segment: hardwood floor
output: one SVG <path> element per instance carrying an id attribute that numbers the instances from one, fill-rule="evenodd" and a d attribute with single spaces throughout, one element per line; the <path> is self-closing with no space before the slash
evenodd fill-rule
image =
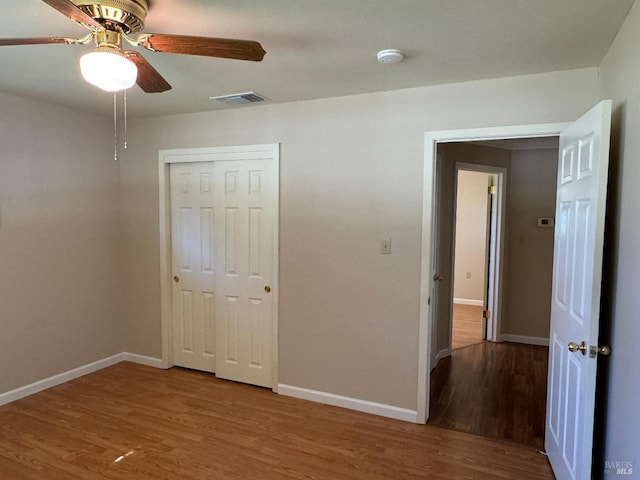
<path id="1" fill-rule="evenodd" d="M 431 374 L 430 425 L 512 441 L 538 448 L 543 448 L 546 399 L 546 383 L 548 347 L 506 343 L 485 342 L 480 344 L 453 351 L 451 356 L 441 360 Z"/>
<path id="2" fill-rule="evenodd" d="M 427 426 L 408 423 L 276 395 L 266 389 L 220 380 L 209 374 L 175 368 L 166 371 L 125 362 L 0 407 L 0 476 L 3 480 L 44 479 L 155 479 L 245 479 L 260 480 L 283 479 L 367 479 L 434 479 L 554 479 L 546 459 L 525 446 Z"/>
<path id="3" fill-rule="evenodd" d="M 479 306 L 474 306 L 459 304 L 453 304 L 452 325 L 452 349 L 460 348 L 480 343 L 483 341 L 483 316 L 482 318 L 483 307 Z"/>

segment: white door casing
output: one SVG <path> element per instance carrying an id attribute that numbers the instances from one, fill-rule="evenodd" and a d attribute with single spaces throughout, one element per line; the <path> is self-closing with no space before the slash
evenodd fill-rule
<path id="1" fill-rule="evenodd" d="M 173 357 L 175 365 L 211 372 L 215 372 L 215 300 L 214 241 L 213 237 L 215 220 L 214 209 L 214 162 L 205 163 L 181 163 L 170 165 L 172 262 L 173 284 L 172 290 L 173 340 Z"/>
<path id="2" fill-rule="evenodd" d="M 182 283 L 174 281 L 171 247 L 171 195 L 170 168 L 182 164 L 199 164 L 210 162 L 214 165 L 213 188 L 213 231 L 212 235 L 213 243 L 219 242 L 221 219 L 220 212 L 225 210 L 223 206 L 217 204 L 220 196 L 216 189 L 220 187 L 219 175 L 223 172 L 222 164 L 236 164 L 238 168 L 256 161 L 260 168 L 250 168 L 252 176 L 257 171 L 265 171 L 269 173 L 268 178 L 264 177 L 259 178 L 259 188 L 267 188 L 262 182 L 267 181 L 269 194 L 269 216 L 263 216 L 270 224 L 260 223 L 262 239 L 269 233 L 266 247 L 261 246 L 259 250 L 263 264 L 270 268 L 269 274 L 263 274 L 264 279 L 269 279 L 270 292 L 267 302 L 263 302 L 266 311 L 261 312 L 269 328 L 260 333 L 264 341 L 262 361 L 264 365 L 262 370 L 268 372 L 257 384 L 271 387 L 276 391 L 278 366 L 277 329 L 278 321 L 278 282 L 279 144 L 274 144 L 222 147 L 164 150 L 159 152 L 159 192 L 160 220 L 162 348 L 162 367 L 168 368 L 178 363 L 174 346 L 178 339 L 173 327 L 174 313 L 173 289 L 175 284 Z M 213 255 L 213 275 L 214 279 L 211 283 L 215 301 L 214 312 L 218 312 L 220 308 L 217 268 L 222 253 L 216 250 Z M 254 292 L 249 295 L 252 300 L 260 299 Z M 253 252 L 245 248 L 248 253 L 255 256 L 256 249 L 254 244 Z M 216 353 L 216 372 L 220 362 Z M 230 378 L 239 381 L 248 381 L 243 378 Z M 254 180 L 252 188 L 257 188 Z M 214 343 L 218 343 L 218 339 L 214 339 Z"/>
<path id="3" fill-rule="evenodd" d="M 226 161 L 216 162 L 216 212 L 219 220 L 215 243 L 218 247 L 216 285 L 218 289 L 217 319 L 216 328 L 217 376 L 260 386 L 272 386 L 272 295 L 274 235 L 274 219 L 277 214 L 277 174 L 271 165 L 263 161 Z"/>
<path id="4" fill-rule="evenodd" d="M 560 140 L 552 294 L 546 427 L 545 436 L 545 447 L 555 474 L 558 480 L 579 480 L 591 478 L 594 413 L 597 355 L 590 355 L 590 346 L 598 346 L 600 302 L 611 116 L 611 101 L 607 100 L 599 104 L 562 132 Z M 569 352 L 568 342 L 579 344 L 584 341 L 586 352 Z"/>

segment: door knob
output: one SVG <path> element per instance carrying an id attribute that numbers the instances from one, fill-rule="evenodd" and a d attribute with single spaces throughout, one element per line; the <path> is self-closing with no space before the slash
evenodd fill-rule
<path id="1" fill-rule="evenodd" d="M 270 286 L 266 286 L 265 285 L 264 290 L 266 293 L 270 293 L 271 289 L 271 287 Z"/>
<path id="2" fill-rule="evenodd" d="M 582 341 L 580 345 L 574 342 L 570 342 L 568 345 L 568 350 L 571 352 L 575 352 L 579 351 L 583 354 L 581 355 L 586 355 L 587 351 L 587 345 L 585 341 Z"/>
<path id="3" fill-rule="evenodd" d="M 180 280 L 180 279 L 177 275 L 173 277 L 174 282 L 178 283 Z"/>

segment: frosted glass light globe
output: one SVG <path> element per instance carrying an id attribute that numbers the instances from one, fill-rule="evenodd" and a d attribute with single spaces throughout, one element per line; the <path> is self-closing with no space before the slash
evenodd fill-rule
<path id="1" fill-rule="evenodd" d="M 106 91 L 111 92 L 119 91 L 129 88 L 135 84 L 137 79 L 137 68 L 135 64 L 118 51 L 113 49 L 108 50 L 98 49 L 84 55 L 80 59 L 80 68 L 83 78 L 88 82 Z"/>

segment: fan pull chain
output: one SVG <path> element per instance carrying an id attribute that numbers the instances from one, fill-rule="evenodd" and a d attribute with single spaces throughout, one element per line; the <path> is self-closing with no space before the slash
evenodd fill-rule
<path id="1" fill-rule="evenodd" d="M 113 103 L 114 119 L 114 161 L 118 161 L 118 146 L 117 123 L 117 95 L 115 91 L 113 94 L 113 99 L 114 99 Z"/>
<path id="2" fill-rule="evenodd" d="M 118 161 L 118 122 L 117 99 L 117 92 L 113 92 L 113 117 L 114 139 L 114 161 Z M 124 150 L 128 149 L 127 136 L 127 93 L 125 88 L 123 95 L 123 130 L 122 134 L 123 140 L 123 148 Z"/>
<path id="3" fill-rule="evenodd" d="M 124 93 L 124 122 L 123 143 L 123 147 L 125 150 L 128 148 L 127 139 L 127 91 L 125 88 Z"/>

